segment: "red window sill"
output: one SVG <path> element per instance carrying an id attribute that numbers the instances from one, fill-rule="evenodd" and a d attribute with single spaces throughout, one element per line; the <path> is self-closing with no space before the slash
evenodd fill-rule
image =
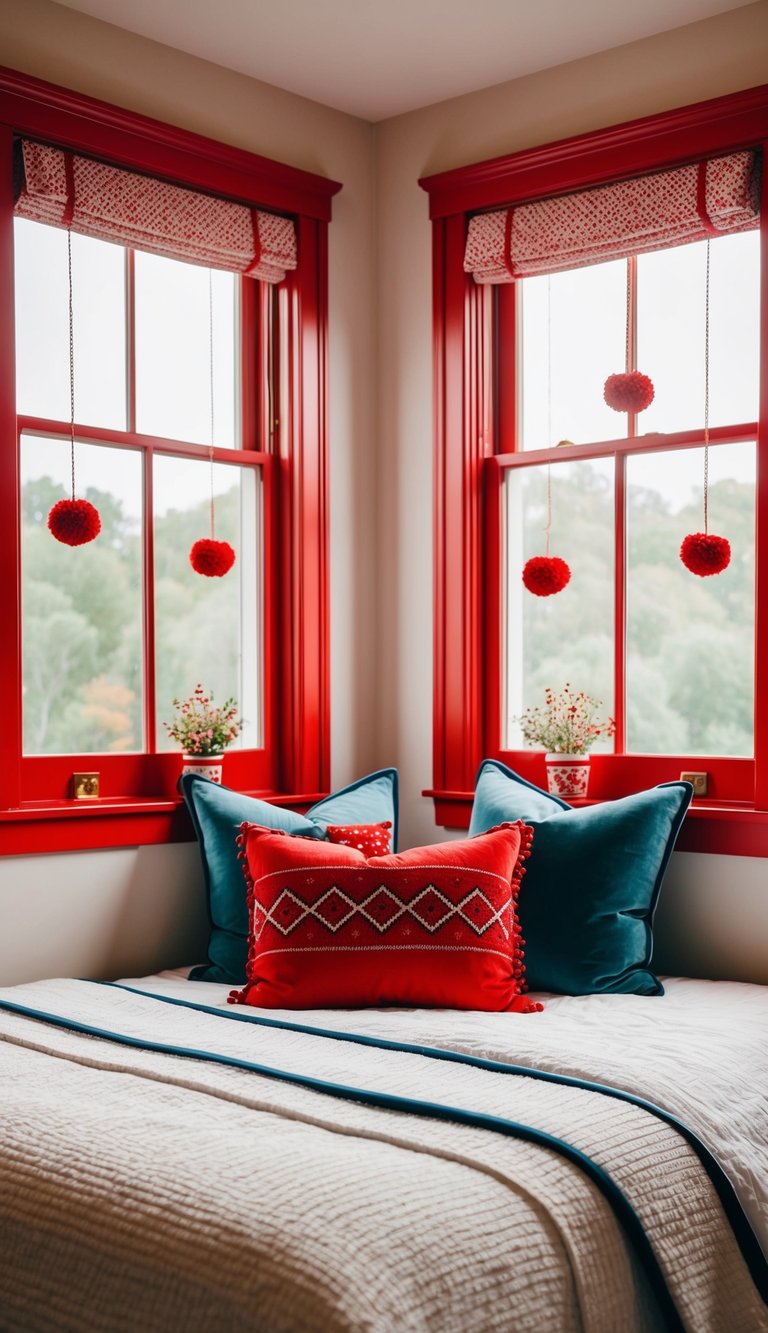
<path id="1" fill-rule="evenodd" d="M 757 857 L 768 857 L 768 811 L 756 809 L 745 803 L 714 802 L 701 799 L 691 803 L 676 843 L 676 850 Z M 434 799 L 436 823 L 447 828 L 468 829 L 474 793 L 428 790 L 421 793 Z M 584 800 L 572 802 L 576 807 L 598 804 L 598 801 Z"/>
<path id="2" fill-rule="evenodd" d="M 17 808 L 0 810 L 0 855 L 21 855 L 193 841 L 195 835 L 185 804 L 181 798 L 128 798 L 92 800 L 38 801 L 25 803 Z M 259 791 L 244 793 L 277 805 L 303 810 L 326 794 L 286 794 Z"/>

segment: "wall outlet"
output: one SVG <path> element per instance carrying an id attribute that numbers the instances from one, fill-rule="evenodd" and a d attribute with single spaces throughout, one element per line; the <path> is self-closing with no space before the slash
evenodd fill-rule
<path id="1" fill-rule="evenodd" d="M 690 782 L 693 787 L 693 793 L 694 797 L 704 797 L 707 795 L 708 781 L 708 774 L 705 772 L 684 772 L 680 774 L 680 780 Z"/>

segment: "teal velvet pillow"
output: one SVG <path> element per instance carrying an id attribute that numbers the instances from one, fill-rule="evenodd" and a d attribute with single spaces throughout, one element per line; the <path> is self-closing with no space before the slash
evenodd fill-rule
<path id="1" fill-rule="evenodd" d="M 469 832 L 477 834 L 505 821 L 522 820 L 534 830 L 532 850 L 520 891 L 519 918 L 525 945 L 526 976 L 529 989 L 568 994 L 613 993 L 663 994 L 663 986 L 650 969 L 653 943 L 651 925 L 663 876 L 694 789 L 687 782 L 672 782 L 617 800 L 576 808 L 530 784 L 498 761 L 486 760 L 479 769 Z"/>
<path id="2" fill-rule="evenodd" d="M 208 948 L 208 964 L 192 969 L 190 979 L 244 985 L 249 926 L 243 874 L 235 841 L 241 824 L 245 821 L 309 838 L 323 838 L 326 825 L 375 824 L 389 820 L 392 825 L 392 851 L 397 850 L 398 778 L 396 769 L 384 769 L 365 777 L 316 803 L 303 815 L 232 790 L 191 773 L 182 776 L 180 783 L 200 847 L 207 893 L 211 931 Z"/>

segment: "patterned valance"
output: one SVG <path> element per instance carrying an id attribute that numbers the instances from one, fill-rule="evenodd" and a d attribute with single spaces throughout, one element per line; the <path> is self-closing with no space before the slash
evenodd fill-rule
<path id="1" fill-rule="evenodd" d="M 296 233 L 292 220 L 34 142 L 22 140 L 19 190 L 14 211 L 17 216 L 59 227 L 71 226 L 73 231 L 124 246 L 214 268 L 245 274 L 273 284 L 282 281 L 287 270 L 297 267 Z"/>
<path id="2" fill-rule="evenodd" d="M 521 277 L 570 269 L 757 227 L 759 223 L 759 154 L 751 150 L 558 197 L 546 198 L 505 210 L 475 216 L 470 220 L 463 268 L 479 283 L 503 283 Z"/>

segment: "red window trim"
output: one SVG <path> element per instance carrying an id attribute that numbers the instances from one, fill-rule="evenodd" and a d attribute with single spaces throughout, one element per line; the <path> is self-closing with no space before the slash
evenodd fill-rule
<path id="1" fill-rule="evenodd" d="M 541 782 L 531 752 L 504 753 L 500 748 L 499 662 L 500 658 L 499 466 L 512 463 L 508 455 L 491 462 L 498 447 L 494 427 L 499 412 L 488 371 L 487 333 L 493 326 L 489 296 L 462 271 L 468 214 L 483 209 L 510 205 L 738 149 L 765 145 L 768 140 L 768 84 L 764 86 L 423 179 L 433 223 L 434 471 L 434 670 L 433 785 L 426 793 L 434 798 L 437 821 L 449 827 L 466 827 L 476 771 L 484 756 L 496 756 Z M 692 841 L 703 850 L 768 856 L 768 689 L 757 689 L 755 711 L 756 762 L 734 759 L 742 779 L 749 764 L 754 775 L 754 800 L 738 803 L 697 802 L 681 848 Z M 665 757 L 615 755 L 609 796 L 677 777 L 690 760 L 679 767 L 667 756 L 664 774 L 654 777 Z M 760 532 L 768 533 L 768 357 L 762 357 L 758 430 L 757 518 Z M 763 173 L 761 345 L 768 348 L 768 181 Z M 768 606 L 768 541 L 758 544 L 755 602 Z M 756 640 L 756 682 L 768 680 L 768 624 L 762 616 Z M 510 320 L 512 288 L 502 288 L 497 299 L 499 320 Z"/>
<path id="2" fill-rule="evenodd" d="M 281 422 L 272 421 L 272 407 L 256 383 L 256 401 L 242 406 L 255 425 L 243 446 L 250 451 L 261 437 L 266 445 L 265 482 L 274 490 L 273 503 L 265 504 L 265 750 L 227 755 L 225 779 L 234 786 L 304 805 L 307 793 L 326 792 L 329 785 L 329 638 L 328 593 L 327 226 L 337 182 L 205 138 L 0 67 L 0 378 L 0 438 L 8 442 L 16 439 L 14 340 L 12 150 L 14 134 L 24 134 L 257 206 L 276 209 L 295 217 L 300 263 L 273 295 L 256 282 L 252 318 L 262 333 L 266 326 L 265 302 L 279 300 L 283 332 L 280 346 L 267 353 L 287 388 Z M 126 756 L 144 769 L 127 801 L 108 789 L 98 809 L 58 798 L 45 802 L 23 799 L 21 776 L 21 682 L 18 478 L 17 450 L 7 447 L 0 452 L 0 568 L 4 572 L 3 649 L 0 659 L 0 696 L 4 701 L 4 724 L 0 731 L 0 855 L 171 840 L 189 835 L 175 792 L 178 755 Z M 89 755 L 86 768 L 99 766 Z"/>

